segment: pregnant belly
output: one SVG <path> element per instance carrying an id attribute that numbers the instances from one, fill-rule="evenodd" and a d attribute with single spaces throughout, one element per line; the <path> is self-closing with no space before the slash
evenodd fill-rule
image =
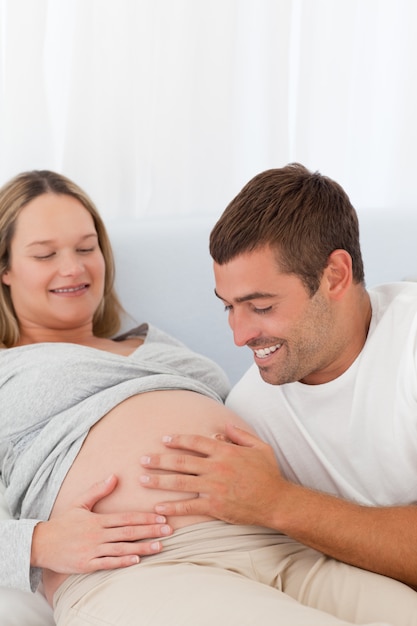
<path id="1" fill-rule="evenodd" d="M 224 433 L 225 424 L 229 422 L 251 431 L 246 423 L 228 408 L 212 399 L 197 393 L 183 390 L 168 390 L 143 393 L 132 397 L 119 404 L 107 414 L 91 429 L 62 485 L 52 511 L 51 518 L 64 511 L 95 482 L 104 480 L 110 473 L 118 476 L 118 485 L 110 495 L 102 499 L 94 508 L 95 512 L 152 511 L 157 502 L 182 499 L 199 494 L 146 489 L 140 485 L 139 478 L 143 471 L 140 462 L 140 456 L 158 452 L 171 453 L 162 443 L 162 436 L 176 433 L 205 435 L 211 437 L 218 433 Z M 212 519 L 206 516 L 184 516 L 167 519 L 174 529 Z M 44 577 L 45 586 L 50 593 L 66 578 L 48 571 Z"/>
<path id="2" fill-rule="evenodd" d="M 247 429 L 246 423 L 234 413 L 223 405 L 203 395 L 193 392 L 181 390 L 168 390 L 143 393 L 132 397 L 119 404 L 91 428 L 85 441 L 62 485 L 52 512 L 52 517 L 68 508 L 77 496 L 84 493 L 94 482 L 103 480 L 112 473 L 117 475 L 119 482 L 114 492 L 99 502 L 94 509 L 96 512 L 137 511 L 153 511 L 156 503 L 164 500 L 181 499 L 190 495 L 197 495 L 146 489 L 140 485 L 139 477 L 144 471 L 140 464 L 141 455 L 162 452 L 166 454 L 172 453 L 162 443 L 163 435 L 178 433 L 188 433 L 205 435 L 210 437 L 217 433 L 223 433 L 226 422 L 232 422 Z M 179 526 L 202 521 L 202 518 L 175 518 L 169 520 L 171 524 Z"/>

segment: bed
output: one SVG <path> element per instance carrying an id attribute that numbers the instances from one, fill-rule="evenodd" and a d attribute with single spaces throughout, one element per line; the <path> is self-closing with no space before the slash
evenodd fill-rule
<path id="1" fill-rule="evenodd" d="M 149 321 L 182 340 L 191 348 L 212 358 L 223 366 L 233 385 L 252 362 L 250 350 L 233 346 L 232 337 L 222 305 L 214 295 L 214 285 L 211 260 L 208 253 L 208 237 L 214 219 L 180 217 L 163 219 L 120 220 L 107 223 L 116 258 L 116 286 L 124 306 L 136 322 Z M 361 238 L 368 286 L 391 281 L 417 279 L 417 216 L 392 213 L 381 214 L 371 210 L 359 214 L 361 226 Z M 0 588 L 0 626 L 53 626 L 52 612 L 40 592 L 33 594 L 14 589 Z M 0 519 L 9 516 L 3 494 L 3 486 L 0 482 Z"/>

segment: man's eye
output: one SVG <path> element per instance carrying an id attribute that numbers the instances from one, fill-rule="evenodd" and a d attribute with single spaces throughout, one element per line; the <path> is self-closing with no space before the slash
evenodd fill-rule
<path id="1" fill-rule="evenodd" d="M 253 309 L 255 313 L 260 315 L 265 314 L 271 311 L 272 310 L 272 306 L 271 306 L 264 308 L 260 308 L 254 307 L 254 309 Z"/>
<path id="2" fill-rule="evenodd" d="M 226 312 L 230 312 L 232 309 L 232 305 L 225 305 L 224 307 L 224 311 Z"/>

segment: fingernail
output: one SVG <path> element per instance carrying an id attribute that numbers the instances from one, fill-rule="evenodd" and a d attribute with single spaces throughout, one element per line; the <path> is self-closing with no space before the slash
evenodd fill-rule
<path id="1" fill-rule="evenodd" d="M 150 545 L 151 549 L 154 551 L 160 551 L 162 546 L 161 542 L 152 542 Z"/>
<path id="2" fill-rule="evenodd" d="M 165 516 L 163 516 L 159 515 L 158 517 L 157 515 L 156 522 L 158 523 L 162 523 L 162 524 L 166 522 L 166 520 Z"/>
<path id="3" fill-rule="evenodd" d="M 164 443 L 170 443 L 172 440 L 172 436 L 168 435 L 166 435 L 162 437 L 163 444 Z"/>
<path id="4" fill-rule="evenodd" d="M 132 564 L 137 564 L 141 561 L 140 560 L 139 556 L 135 555 L 137 556 L 132 556 L 130 559 Z"/>
<path id="5" fill-rule="evenodd" d="M 166 507 L 163 505 L 156 505 L 155 507 L 155 511 L 158 513 L 163 514 L 166 512 Z"/>
<path id="6" fill-rule="evenodd" d="M 141 475 L 139 479 L 141 483 L 146 484 L 150 482 L 150 477 L 146 475 Z"/>
<path id="7" fill-rule="evenodd" d="M 165 525 L 161 527 L 161 531 L 162 535 L 170 535 L 172 531 L 171 532 L 171 527 L 167 525 Z"/>
<path id="8" fill-rule="evenodd" d="M 151 460 L 149 456 L 142 456 L 140 460 L 142 464 L 146 465 L 150 463 Z"/>

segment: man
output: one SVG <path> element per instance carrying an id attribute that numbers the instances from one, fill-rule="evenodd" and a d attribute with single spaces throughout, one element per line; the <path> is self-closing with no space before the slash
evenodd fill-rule
<path id="1" fill-rule="evenodd" d="M 262 440 L 230 427 L 226 434 L 232 443 L 177 434 L 166 438 L 166 446 L 180 450 L 176 454 L 148 456 L 146 467 L 170 470 L 175 473 L 149 476 L 148 487 L 198 492 L 199 499 L 160 504 L 156 511 L 166 515 L 209 514 L 225 521 L 268 526 L 334 560 L 390 577 L 417 589 L 417 326 L 417 284 L 403 282 L 366 291 L 357 216 L 344 190 L 336 182 L 296 164 L 260 173 L 248 183 L 226 209 L 210 235 L 210 251 L 214 261 L 216 294 L 226 306 L 236 345 L 252 348 L 255 363 L 232 391 L 226 403 L 254 426 Z M 416 613 L 417 593 L 410 591 L 407 601 Z M 390 580 L 394 600 L 404 586 Z M 180 451 L 192 451 L 202 456 L 188 456 Z"/>

